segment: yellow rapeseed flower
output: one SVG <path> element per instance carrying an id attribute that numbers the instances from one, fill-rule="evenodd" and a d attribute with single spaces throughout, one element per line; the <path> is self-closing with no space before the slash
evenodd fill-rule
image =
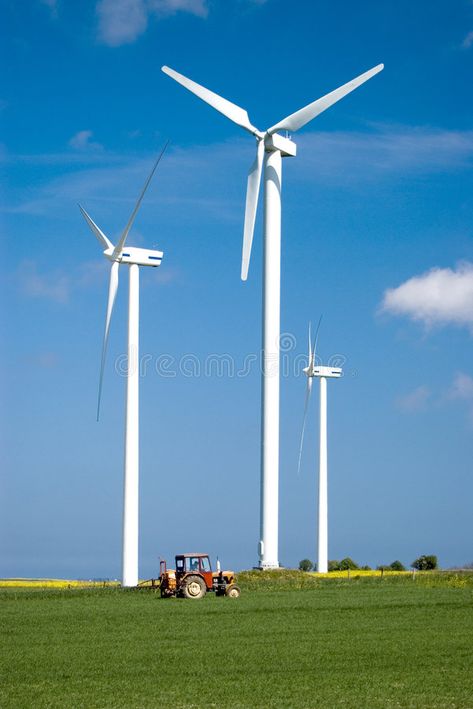
<path id="1" fill-rule="evenodd" d="M 13 579 L 0 579 L 0 588 L 55 588 L 59 589 L 68 588 L 79 588 L 102 587 L 116 586 L 120 584 L 115 581 L 106 581 L 102 582 L 96 581 L 57 579 L 41 579 L 19 578 Z"/>

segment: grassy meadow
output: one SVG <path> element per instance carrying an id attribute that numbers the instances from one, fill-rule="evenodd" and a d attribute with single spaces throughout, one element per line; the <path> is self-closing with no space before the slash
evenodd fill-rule
<path id="1" fill-rule="evenodd" d="M 15 707 L 148 707 L 248 709 L 340 707 L 362 709 L 418 708 L 449 709 L 473 707 L 473 574 L 423 574 L 402 576 L 323 579 L 298 572 L 249 572 L 238 575 L 243 594 L 238 600 L 208 596 L 201 601 L 163 600 L 154 591 L 113 588 L 0 588 L 0 708 Z"/>

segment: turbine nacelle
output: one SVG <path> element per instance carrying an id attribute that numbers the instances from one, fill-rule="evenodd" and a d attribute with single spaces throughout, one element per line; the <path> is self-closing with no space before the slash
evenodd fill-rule
<path id="1" fill-rule="evenodd" d="M 295 157 L 297 152 L 297 146 L 292 140 L 277 133 L 271 133 L 267 132 L 264 137 L 265 151 L 269 152 L 280 151 L 283 158 L 284 157 Z"/>
<path id="2" fill-rule="evenodd" d="M 312 365 L 304 368 L 303 372 L 309 377 L 338 378 L 342 376 L 342 369 L 335 367 Z"/>
<path id="3" fill-rule="evenodd" d="M 161 265 L 163 255 L 162 251 L 133 247 L 125 247 L 116 257 L 114 247 L 106 249 L 103 253 L 111 262 L 117 262 L 121 264 L 135 264 L 141 266 L 157 267 Z"/>

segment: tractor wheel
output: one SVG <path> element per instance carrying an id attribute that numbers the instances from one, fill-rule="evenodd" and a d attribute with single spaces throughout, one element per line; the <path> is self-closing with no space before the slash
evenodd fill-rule
<path id="1" fill-rule="evenodd" d="M 225 595 L 230 598 L 239 598 L 241 594 L 240 588 L 236 585 L 235 584 L 231 584 L 226 588 L 225 593 Z"/>
<path id="2" fill-rule="evenodd" d="M 182 592 L 185 598 L 190 599 L 198 599 L 202 598 L 205 594 L 207 589 L 204 580 L 199 576 L 193 575 L 187 577 L 184 581 Z"/>

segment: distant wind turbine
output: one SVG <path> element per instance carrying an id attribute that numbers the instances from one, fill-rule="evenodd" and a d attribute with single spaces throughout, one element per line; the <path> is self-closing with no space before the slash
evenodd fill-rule
<path id="1" fill-rule="evenodd" d="M 313 347 L 311 343 L 311 333 L 309 324 L 309 343 L 308 366 L 303 370 L 307 377 L 307 384 L 302 431 L 299 452 L 298 471 L 300 468 L 307 414 L 311 394 L 313 377 L 318 377 L 320 381 L 320 423 L 319 446 L 318 516 L 318 541 L 317 570 L 322 573 L 327 573 L 328 569 L 328 491 L 327 470 L 328 466 L 327 445 L 327 378 L 340 378 L 342 374 L 342 368 L 324 366 L 320 366 L 315 363 L 318 335 L 321 320 L 320 318 Z"/>
<path id="2" fill-rule="evenodd" d="M 262 172 L 264 171 L 263 300 L 263 345 L 261 463 L 261 509 L 259 555 L 260 568 L 278 568 L 279 445 L 280 289 L 281 249 L 281 195 L 282 157 L 296 156 L 296 145 L 290 138 L 281 136 L 278 131 L 295 132 L 335 103 L 385 68 L 380 64 L 356 78 L 283 119 L 262 133 L 250 121 L 247 111 L 166 66 L 161 67 L 165 73 L 256 138 L 257 153 L 248 175 L 243 242 L 241 276 L 243 281 L 247 279 Z"/>
<path id="3" fill-rule="evenodd" d="M 157 267 L 162 263 L 163 251 L 124 246 L 141 204 L 142 200 L 167 145 L 167 142 L 154 165 L 125 228 L 115 246 L 95 223 L 85 210 L 79 205 L 84 218 L 104 249 L 103 255 L 112 262 L 111 268 L 100 372 L 97 409 L 97 421 L 99 418 L 103 380 L 111 317 L 118 287 L 119 265 L 124 264 L 129 266 L 128 340 L 125 433 L 123 531 L 122 584 L 125 588 L 136 586 L 138 582 L 139 489 L 139 266 Z"/>

